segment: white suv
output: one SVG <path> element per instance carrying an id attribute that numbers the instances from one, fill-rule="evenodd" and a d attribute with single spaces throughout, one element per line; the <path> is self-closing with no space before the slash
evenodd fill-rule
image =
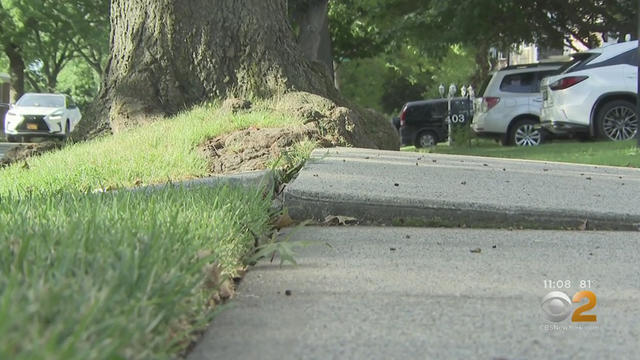
<path id="1" fill-rule="evenodd" d="M 542 102 L 542 96 L 540 92 L 540 83 L 543 78 L 557 73 L 565 63 L 539 63 L 533 64 L 510 66 L 494 73 L 487 83 L 483 87 L 480 92 L 481 97 L 476 99 L 475 108 L 475 113 L 472 125 L 473 131 L 479 136 L 499 139 L 505 145 L 530 146 L 538 146 L 543 141 L 543 134 L 539 127 Z"/>
<path id="2" fill-rule="evenodd" d="M 632 139 L 638 131 L 638 117 L 636 113 L 638 46 L 638 41 L 631 41 L 573 54 L 573 61 L 564 67 L 560 75 L 552 76 L 543 80 L 542 87 L 544 101 L 542 113 L 542 126 L 552 132 L 558 134 L 574 134 L 618 141 Z"/>

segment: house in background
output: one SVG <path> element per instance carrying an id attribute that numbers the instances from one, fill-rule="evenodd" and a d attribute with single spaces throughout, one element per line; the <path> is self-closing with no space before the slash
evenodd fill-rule
<path id="1" fill-rule="evenodd" d="M 507 54 L 500 52 L 496 52 L 498 68 L 503 68 L 510 65 L 528 64 L 549 61 L 569 61 L 568 55 L 576 52 L 576 50 L 584 51 L 589 49 L 576 40 L 571 40 L 571 46 L 566 46 L 562 49 L 558 48 L 557 49 L 545 47 L 541 48 L 534 44 L 523 43 L 516 46 L 511 52 Z M 603 46 L 614 44 L 618 42 L 618 39 L 612 36 L 606 36 L 600 35 L 600 39 Z"/>

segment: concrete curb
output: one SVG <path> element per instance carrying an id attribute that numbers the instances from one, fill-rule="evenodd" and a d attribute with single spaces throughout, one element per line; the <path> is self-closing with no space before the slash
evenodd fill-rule
<path id="1" fill-rule="evenodd" d="M 182 187 L 186 188 L 203 187 L 214 187 L 226 185 L 234 187 L 253 187 L 257 188 L 262 187 L 269 191 L 274 191 L 276 184 L 276 174 L 271 170 L 261 170 L 234 174 L 209 177 L 163 184 L 153 185 L 138 188 L 130 189 L 132 191 L 148 191 L 150 192 L 164 189 L 168 187 Z"/>

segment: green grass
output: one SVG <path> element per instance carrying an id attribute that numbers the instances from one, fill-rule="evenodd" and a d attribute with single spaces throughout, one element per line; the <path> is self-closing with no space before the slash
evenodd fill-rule
<path id="1" fill-rule="evenodd" d="M 156 184 L 208 175 L 208 160 L 197 149 L 207 139 L 249 127 L 281 127 L 300 126 L 302 122 L 270 109 L 267 103 L 257 105 L 251 113 L 225 114 L 213 105 L 204 105 L 174 117 L 85 143 L 70 145 L 59 151 L 48 153 L 0 170 L 0 359 L 175 359 L 191 341 L 194 331 L 206 327 L 212 317 L 212 297 L 216 290 L 203 285 L 212 279 L 205 267 L 217 262 L 229 274 L 245 261 L 254 249 L 254 235 L 269 232 L 271 198 L 260 189 L 212 188 L 189 189 L 171 188 L 151 192 L 122 190 L 117 192 L 93 193 L 97 189 L 132 187 L 140 183 Z M 285 168 L 294 167 L 311 151 L 313 144 L 300 143 L 272 165 Z"/>
<path id="2" fill-rule="evenodd" d="M 542 145 L 538 147 L 507 147 L 486 141 L 474 141 L 475 144 L 470 147 L 463 146 L 451 147 L 444 145 L 439 145 L 433 149 L 416 149 L 412 147 L 403 148 L 402 151 L 423 151 L 436 153 L 496 157 L 550 161 L 628 167 L 640 167 L 640 152 L 636 147 L 636 141 L 616 142 L 583 142 L 559 141 Z"/>
<path id="3" fill-rule="evenodd" d="M 259 110 L 237 115 L 221 114 L 214 105 L 204 105 L 170 119 L 163 120 L 118 134 L 86 143 L 75 144 L 58 151 L 28 160 L 29 169 L 24 168 L 24 163 L 19 163 L 0 171 L 0 194 L 23 193 L 34 191 L 49 193 L 60 191 L 78 190 L 86 192 L 101 188 L 111 187 L 116 188 L 133 186 L 137 181 L 146 184 L 160 183 L 198 177 L 207 176 L 207 159 L 195 149 L 207 139 L 252 126 L 263 127 L 281 127 L 302 125 L 300 121 L 271 110 Z"/>
<path id="4" fill-rule="evenodd" d="M 148 193 L 142 192 L 122 192 L 89 195 L 73 192 L 45 196 L 35 195 L 0 197 L 0 337 L 0 359 L 158 359 L 173 358 L 183 349 L 192 330 L 203 327 L 211 318 L 212 310 L 208 305 L 213 291 L 204 287 L 204 265 L 215 261 L 232 270 L 254 245 L 254 239 L 247 228 L 258 234 L 268 230 L 270 199 L 257 190 L 214 188 L 189 189 L 170 189 Z"/>

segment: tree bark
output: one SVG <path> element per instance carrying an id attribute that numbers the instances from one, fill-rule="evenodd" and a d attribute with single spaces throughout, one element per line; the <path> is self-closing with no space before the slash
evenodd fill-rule
<path id="1" fill-rule="evenodd" d="M 5 45 L 5 53 L 9 59 L 9 65 L 11 81 L 10 96 L 10 102 L 14 103 L 24 94 L 25 84 L 25 64 L 21 54 L 20 55 L 19 47 L 15 44 L 11 43 Z"/>
<path id="2" fill-rule="evenodd" d="M 292 90 L 306 91 L 330 98 L 338 97 L 330 78 L 322 68 L 304 59 L 298 48 L 288 21 L 287 0 L 112 0 L 111 17 L 111 53 L 95 112 L 101 122 L 108 121 L 114 130 L 137 124 L 149 116 L 174 114 L 190 106 L 210 99 L 232 96 L 265 98 Z"/>
<path id="3" fill-rule="evenodd" d="M 329 27 L 328 4 L 329 0 L 294 0 L 293 2 L 295 7 L 292 12 L 293 21 L 299 26 L 299 32 L 297 40 L 301 50 L 304 55 L 308 60 L 322 63 L 326 68 L 329 75 L 333 76 L 334 68 L 331 39 Z"/>

